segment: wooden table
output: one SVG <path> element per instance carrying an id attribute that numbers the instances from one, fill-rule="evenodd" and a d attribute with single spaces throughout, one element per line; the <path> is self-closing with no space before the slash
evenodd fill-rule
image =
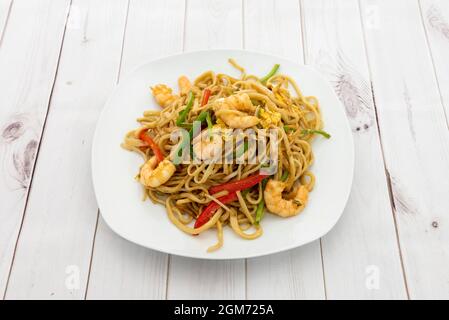
<path id="1" fill-rule="evenodd" d="M 171 0 L 167 1 L 123 0 L 0 0 L 0 294 L 5 298 L 72 299 L 119 298 L 158 299 L 191 298 L 232 299 L 236 298 L 333 299 L 349 298 L 364 299 L 449 298 L 449 1 L 428 0 L 362 1 L 270 0 Z M 214 48 L 238 48 L 272 53 L 314 66 L 331 82 L 345 106 L 353 131 L 356 155 L 354 183 L 347 207 L 336 227 L 321 239 L 303 247 L 262 258 L 228 261 L 206 261 L 183 258 L 149 250 L 123 240 L 107 227 L 99 214 L 91 183 L 90 158 L 93 132 L 100 112 L 109 94 L 120 80 L 136 66 L 150 59 L 178 52 Z"/>

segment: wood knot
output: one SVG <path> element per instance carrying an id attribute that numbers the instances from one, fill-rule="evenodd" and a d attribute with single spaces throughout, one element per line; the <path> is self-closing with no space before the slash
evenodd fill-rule
<path id="1" fill-rule="evenodd" d="M 12 160 L 17 173 L 17 180 L 20 184 L 22 188 L 26 189 L 28 187 L 28 183 L 31 176 L 34 162 L 37 151 L 38 145 L 38 141 L 33 139 L 29 141 L 26 145 L 24 150 L 20 150 L 18 149 L 13 152 L 12 156 Z"/>
<path id="2" fill-rule="evenodd" d="M 21 121 L 17 121 L 10 124 L 5 127 L 2 133 L 2 136 L 6 141 L 11 142 L 17 139 L 22 135 L 24 130 L 23 128 L 23 124 Z"/>

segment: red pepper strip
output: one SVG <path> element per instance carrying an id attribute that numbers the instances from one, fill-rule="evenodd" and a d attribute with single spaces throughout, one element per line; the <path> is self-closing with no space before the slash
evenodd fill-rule
<path id="1" fill-rule="evenodd" d="M 154 141 L 151 137 L 146 134 L 147 130 L 145 129 L 139 133 L 139 139 L 147 143 L 152 150 L 156 157 L 159 163 L 160 162 L 164 160 L 164 156 L 159 147 Z"/>
<path id="2" fill-rule="evenodd" d="M 194 225 L 194 228 L 198 228 L 200 227 L 209 221 L 212 217 L 214 213 L 220 206 L 217 202 L 211 201 L 213 202 L 210 202 L 197 219 Z M 237 196 L 236 192 L 233 192 L 229 194 L 218 198 L 216 199 L 223 204 L 224 204 L 237 200 Z"/>
<path id="3" fill-rule="evenodd" d="M 236 181 L 210 187 L 209 189 L 209 193 L 212 194 L 225 190 L 232 192 L 238 191 L 249 188 L 257 184 L 265 178 L 268 176 L 266 175 L 262 175 L 259 174 L 252 176 Z"/>
<path id="4" fill-rule="evenodd" d="M 209 89 L 205 89 L 204 91 L 203 100 L 202 98 L 201 106 L 203 106 L 207 104 L 210 96 L 211 92 Z"/>

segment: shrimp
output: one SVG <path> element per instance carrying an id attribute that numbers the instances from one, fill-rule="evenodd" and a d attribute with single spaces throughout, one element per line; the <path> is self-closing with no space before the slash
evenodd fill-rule
<path id="1" fill-rule="evenodd" d="M 140 183 L 147 187 L 151 187 L 155 188 L 167 182 L 172 176 L 176 170 L 175 166 L 172 162 L 167 159 L 163 160 L 158 165 L 157 161 L 157 157 L 153 156 L 141 167 L 140 172 Z"/>
<path id="2" fill-rule="evenodd" d="M 257 125 L 260 121 L 256 116 L 250 116 L 243 112 L 236 110 L 232 110 L 226 109 L 228 110 L 220 110 L 215 112 L 215 115 L 228 125 L 229 127 L 234 128 L 245 129 Z"/>
<path id="3" fill-rule="evenodd" d="M 186 95 L 190 90 L 192 86 L 189 80 L 186 76 L 181 76 L 178 80 L 178 84 L 181 96 L 182 95 Z"/>
<path id="4" fill-rule="evenodd" d="M 268 182 L 264 191 L 264 197 L 266 205 L 269 211 L 279 216 L 284 217 L 289 217 L 294 216 L 301 212 L 305 207 L 307 203 L 308 199 L 308 190 L 305 186 L 301 185 L 296 191 L 290 199 L 286 199 L 282 198 L 282 193 L 286 186 L 285 182 L 278 181 L 271 179 Z"/>
<path id="5" fill-rule="evenodd" d="M 162 84 L 155 85 L 157 86 L 151 88 L 153 96 L 159 105 L 165 108 L 175 101 L 178 97 L 177 96 L 172 94 L 172 89 L 167 86 L 168 85 Z"/>
<path id="6" fill-rule="evenodd" d="M 217 128 L 212 130 L 209 136 L 209 130 L 207 129 L 203 130 L 200 134 L 193 139 L 193 152 L 199 159 L 204 160 L 211 160 L 216 159 L 221 156 L 222 148 L 222 142 L 223 142 L 220 129 Z"/>
<path id="7" fill-rule="evenodd" d="M 241 94 L 230 96 L 226 98 L 222 98 L 217 101 L 216 109 L 232 109 L 242 111 L 255 113 L 256 108 L 252 103 L 248 94 L 244 93 L 242 94 Z"/>
<path id="8" fill-rule="evenodd" d="M 214 106 L 215 115 L 232 128 L 237 128 L 244 129 L 253 126 L 257 125 L 260 121 L 257 117 L 251 114 L 255 114 L 256 107 L 252 103 L 248 95 L 249 94 L 244 93 L 217 100 L 217 102 Z"/>

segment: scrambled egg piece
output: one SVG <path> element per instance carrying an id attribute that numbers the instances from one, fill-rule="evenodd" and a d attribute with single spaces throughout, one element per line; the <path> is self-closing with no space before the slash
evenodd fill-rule
<path id="1" fill-rule="evenodd" d="M 216 125 L 215 123 L 214 127 L 221 128 L 226 128 L 226 123 L 225 125 L 224 121 L 219 118 L 216 119 Z"/>
<path id="2" fill-rule="evenodd" d="M 263 109 L 260 109 L 259 112 L 259 116 L 261 125 L 265 128 L 267 128 L 272 124 L 276 126 L 279 122 L 281 119 L 281 114 L 279 113 Z"/>

